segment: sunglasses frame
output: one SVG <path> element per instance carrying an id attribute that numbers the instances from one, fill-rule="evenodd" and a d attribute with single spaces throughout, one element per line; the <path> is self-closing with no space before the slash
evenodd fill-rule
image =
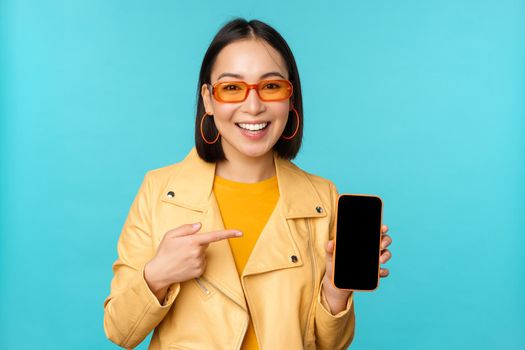
<path id="1" fill-rule="evenodd" d="M 213 85 L 208 83 L 208 85 L 212 87 L 211 89 L 211 93 L 217 101 L 225 103 L 239 103 L 244 102 L 247 98 L 251 89 L 255 89 L 257 94 L 261 100 L 266 102 L 283 101 L 289 99 L 293 94 L 293 84 L 289 80 L 281 79 L 266 79 L 259 82 L 255 84 L 249 84 L 243 81 L 225 81 L 217 82 Z M 267 83 L 268 82 L 283 82 L 289 85 L 289 89 L 290 93 L 286 98 L 269 100 L 262 98 L 260 94 L 258 89 L 261 84 Z M 224 84 L 232 84 L 232 83 L 245 85 L 247 87 L 245 95 L 243 99 L 239 101 L 226 101 L 219 98 L 217 91 L 217 86 Z"/>

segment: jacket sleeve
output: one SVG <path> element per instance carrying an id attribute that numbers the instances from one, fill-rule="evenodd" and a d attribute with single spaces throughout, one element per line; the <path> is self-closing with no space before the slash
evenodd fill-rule
<path id="1" fill-rule="evenodd" d="M 315 332 L 317 349 L 325 350 L 347 349 L 351 343 L 354 337 L 355 325 L 354 300 L 354 293 L 352 292 L 349 297 L 347 303 L 346 308 L 334 316 L 330 311 L 329 306 L 322 290 L 324 285 L 322 281 L 317 296 L 315 316 Z M 335 212 L 337 204 L 338 192 L 334 184 L 330 182 L 332 209 L 332 216 L 330 221 L 329 234 L 329 240 L 334 239 L 336 227 L 335 216 Z"/>
<path id="2" fill-rule="evenodd" d="M 180 290 L 180 283 L 175 283 L 170 286 L 162 306 L 147 284 L 144 277 L 144 266 L 155 255 L 151 229 L 151 174 L 147 173 L 132 204 L 120 235 L 117 246 L 118 256 L 112 267 L 114 275 L 111 284 L 110 295 L 104 300 L 104 331 L 109 340 L 126 349 L 131 349 L 138 345 L 162 320 L 168 312 Z"/>

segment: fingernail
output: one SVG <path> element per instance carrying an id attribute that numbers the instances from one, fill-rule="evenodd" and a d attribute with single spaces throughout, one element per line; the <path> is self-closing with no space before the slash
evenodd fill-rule
<path id="1" fill-rule="evenodd" d="M 235 231 L 235 236 L 241 236 L 244 234 L 242 232 L 238 231 L 236 233 Z"/>
<path id="2" fill-rule="evenodd" d="M 194 229 L 199 228 L 201 225 L 200 221 L 199 223 L 194 223 L 192 226 Z"/>

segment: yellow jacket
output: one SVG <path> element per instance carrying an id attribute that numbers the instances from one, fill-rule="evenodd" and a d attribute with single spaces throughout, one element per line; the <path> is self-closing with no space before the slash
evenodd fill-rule
<path id="1" fill-rule="evenodd" d="M 153 258 L 164 233 L 183 224 L 201 222 L 202 227 L 198 234 L 224 228 L 212 187 L 215 173 L 215 164 L 203 161 L 193 147 L 183 161 L 147 172 L 128 214 L 118 242 L 118 258 L 114 263 L 110 294 L 104 302 L 104 328 L 107 338 L 125 349 L 133 349 L 154 329 L 149 350 L 174 349 L 239 349 L 248 326 L 248 302 L 260 350 L 323 349 L 329 350 L 347 349 L 354 336 L 355 323 L 353 292 L 349 298 L 346 309 L 333 316 L 321 303 L 322 278 L 325 272 L 326 244 L 335 234 L 335 209 L 338 193 L 335 186 L 331 181 L 304 171 L 291 162 L 274 155 L 280 197 L 246 264 L 242 277 L 238 275 L 228 240 L 211 243 L 206 251 L 206 270 L 200 278 L 172 284 L 162 306 L 148 287 L 143 276 L 144 265 Z"/>

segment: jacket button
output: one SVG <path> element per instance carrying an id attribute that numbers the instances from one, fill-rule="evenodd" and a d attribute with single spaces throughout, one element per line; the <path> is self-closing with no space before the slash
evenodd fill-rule
<path id="1" fill-rule="evenodd" d="M 292 262 L 296 263 L 298 260 L 297 256 L 293 255 L 291 257 Z"/>
<path id="2" fill-rule="evenodd" d="M 319 214 L 320 213 L 322 212 L 322 207 L 318 206 L 317 205 L 316 210 Z"/>
<path id="3" fill-rule="evenodd" d="M 172 198 L 173 198 L 175 194 L 174 193 L 173 191 L 169 191 L 167 194 L 167 197 Z"/>

